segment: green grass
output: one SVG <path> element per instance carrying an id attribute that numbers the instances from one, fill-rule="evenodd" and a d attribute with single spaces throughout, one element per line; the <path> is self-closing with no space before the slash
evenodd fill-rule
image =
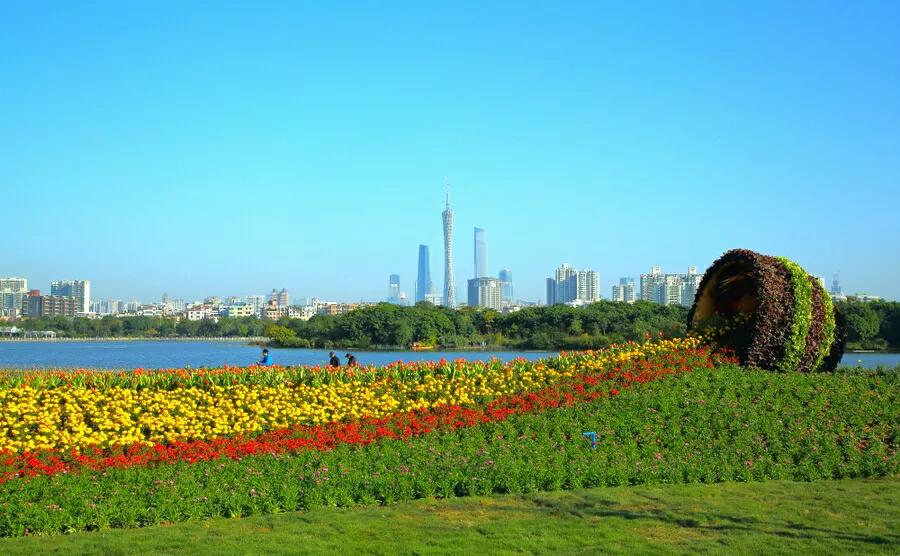
<path id="1" fill-rule="evenodd" d="M 897 553 L 900 548 L 900 477 L 810 482 L 727 483 L 712 485 L 667 485 L 586 489 L 562 492 L 406 502 L 389 506 L 346 509 L 332 508 L 238 519 L 219 518 L 175 525 L 42 537 L 24 537 L 0 540 L 0 554 L 103 554 L 166 553 L 255 554 L 326 552 L 395 554 L 400 553 L 507 553 L 524 552 L 561 553 L 690 553 L 707 552 L 752 553 Z"/>

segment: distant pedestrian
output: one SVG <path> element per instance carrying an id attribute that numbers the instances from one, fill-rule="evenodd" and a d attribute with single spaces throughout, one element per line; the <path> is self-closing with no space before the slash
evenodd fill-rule
<path id="1" fill-rule="evenodd" d="M 333 352 L 329 352 L 329 366 L 334 367 L 340 367 L 341 365 L 339 357 Z"/>
<path id="2" fill-rule="evenodd" d="M 353 367 L 357 366 L 357 364 L 356 357 L 350 353 L 348 353 L 344 356 L 347 358 L 347 366 L 349 367 Z"/>
<path id="3" fill-rule="evenodd" d="M 258 364 L 258 365 L 263 366 L 270 366 L 272 361 L 271 357 L 270 357 L 268 349 L 262 349 L 262 357 Z"/>

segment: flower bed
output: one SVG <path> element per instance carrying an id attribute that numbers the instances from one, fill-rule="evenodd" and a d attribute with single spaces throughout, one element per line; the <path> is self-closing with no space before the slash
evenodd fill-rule
<path id="1" fill-rule="evenodd" d="M 208 461 L 174 461 L 161 465 L 110 466 L 0 484 L 0 536 L 139 526 L 220 516 L 244 516 L 325 506 L 389 503 L 407 499 L 633 484 L 751 481 L 771 479 L 811 480 L 897 474 L 900 470 L 897 441 L 900 418 L 900 375 L 770 373 L 717 362 L 699 353 L 681 352 L 655 355 L 619 366 L 626 372 L 650 365 L 668 369 L 683 365 L 692 369 L 619 389 L 618 396 L 598 396 L 592 401 L 568 402 L 511 414 L 504 419 L 455 425 L 366 443 L 338 442 L 323 448 L 227 455 Z M 584 430 L 598 433 L 596 449 L 581 436 Z M 606 383 L 607 369 L 597 387 L 616 388 Z"/>
<path id="2" fill-rule="evenodd" d="M 331 373 L 320 368 L 274 369 L 224 369 L 198 373 L 197 378 L 180 370 L 149 373 L 8 373 L 0 393 L 0 455 L 0 480 L 23 474 L 55 474 L 79 465 L 209 458 L 214 454 L 282 451 L 327 444 L 322 438 L 355 437 L 362 431 L 382 431 L 374 436 L 390 436 L 387 431 L 405 427 L 405 421 L 453 420 L 458 415 L 475 421 L 495 418 L 541 400 L 593 399 L 600 391 L 585 394 L 585 386 L 597 386 L 602 376 L 605 386 L 626 388 L 632 383 L 671 374 L 677 369 L 643 368 L 625 372 L 622 366 L 662 354 L 693 353 L 707 355 L 692 338 L 636 345 L 631 344 L 604 351 L 565 355 L 555 359 L 530 363 L 525 361 L 397 366 Z"/>

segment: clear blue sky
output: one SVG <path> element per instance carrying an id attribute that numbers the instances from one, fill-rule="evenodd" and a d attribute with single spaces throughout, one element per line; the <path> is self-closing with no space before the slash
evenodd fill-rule
<path id="1" fill-rule="evenodd" d="M 0 205 L 4 230 L 0 275 L 23 275 L 42 290 L 55 278 L 90 278 L 95 297 L 157 299 L 163 292 L 191 299 L 210 294 L 245 295 L 286 287 L 295 295 L 349 300 L 385 298 L 390 273 L 400 273 L 403 289 L 412 297 L 418 243 L 430 244 L 435 285 L 442 287 L 441 213 L 444 177 L 450 177 L 456 220 L 456 269 L 460 299 L 473 272 L 472 227 L 488 230 L 490 272 L 511 268 L 518 297 L 542 299 L 545 278 L 562 262 L 600 271 L 604 296 L 618 276 L 639 274 L 655 263 L 670 271 L 706 266 L 725 249 L 744 247 L 793 258 L 816 275 L 840 272 L 844 289 L 900 297 L 900 2 L 662 2 L 658 3 L 454 2 L 301 3 L 297 2 L 7 2 L 0 5 Z"/>

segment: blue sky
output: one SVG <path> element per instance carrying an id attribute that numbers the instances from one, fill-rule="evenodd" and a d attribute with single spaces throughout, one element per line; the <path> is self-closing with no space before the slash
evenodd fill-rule
<path id="1" fill-rule="evenodd" d="M 563 262 L 600 271 L 603 295 L 620 275 L 637 276 L 655 263 L 670 271 L 706 266 L 725 250 L 739 246 L 791 257 L 815 274 L 840 273 L 845 290 L 900 297 L 900 2 L 422 3 L 172 2 L 4 2 L 0 11 L 0 206 L 6 235 L 0 255 L 0 275 L 26 276 L 32 287 L 48 288 L 51 278 L 90 278 L 95 297 L 157 299 L 164 291 L 173 296 L 246 295 L 286 287 L 295 295 L 347 300 L 384 298 L 390 273 L 400 273 L 403 289 L 412 297 L 418 243 L 432 246 L 432 275 L 442 284 L 441 216 L 445 176 L 450 178 L 456 220 L 457 290 L 473 275 L 473 226 L 488 230 L 490 273 L 510 268 L 519 298 L 542 299 L 544 278 Z"/>

